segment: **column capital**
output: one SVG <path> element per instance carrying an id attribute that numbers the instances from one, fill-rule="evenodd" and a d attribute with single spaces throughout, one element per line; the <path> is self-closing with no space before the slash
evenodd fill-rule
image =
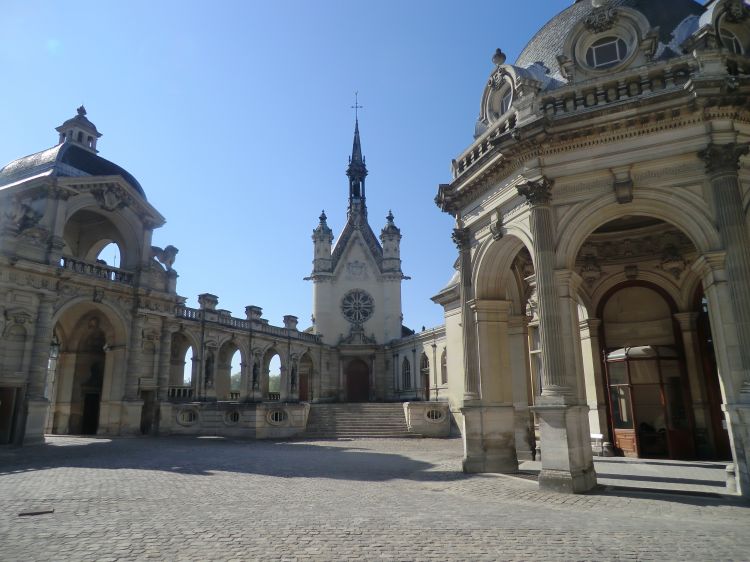
<path id="1" fill-rule="evenodd" d="M 570 269 L 557 269 L 554 271 L 555 281 L 558 287 L 558 293 L 562 296 L 574 296 L 581 285 L 582 285 L 583 281 L 582 277 L 575 271 Z M 561 287 L 563 289 L 567 289 L 567 291 L 560 291 Z"/>
<path id="2" fill-rule="evenodd" d="M 554 183 L 543 175 L 538 180 L 529 180 L 517 186 L 518 195 L 524 196 L 531 207 L 549 205 L 551 201 L 551 191 Z"/>
<path id="3" fill-rule="evenodd" d="M 685 332 L 689 332 L 695 330 L 698 316 L 698 312 L 679 312 L 672 315 L 679 324 L 681 331 Z"/>
<path id="4" fill-rule="evenodd" d="M 704 253 L 697 258 L 691 266 L 692 269 L 702 277 L 711 276 L 715 275 L 716 273 L 725 269 L 726 256 L 726 252 L 722 251 L 717 252 Z"/>
<path id="5" fill-rule="evenodd" d="M 452 239 L 457 248 L 459 252 L 470 249 L 471 235 L 469 228 L 464 227 L 462 228 L 454 228 L 452 234 Z"/>
<path id="6" fill-rule="evenodd" d="M 525 315 L 510 315 L 508 318 L 508 332 L 510 335 L 517 334 L 521 334 L 526 332 L 529 320 L 529 318 Z"/>
<path id="7" fill-rule="evenodd" d="M 739 168 L 739 158 L 750 153 L 750 143 L 738 143 L 718 144 L 710 143 L 706 149 L 698 152 L 698 156 L 705 162 L 707 173 L 711 174 L 724 173 L 735 173 Z"/>
<path id="8" fill-rule="evenodd" d="M 580 321 L 580 327 L 588 330 L 590 334 L 596 335 L 602 323 L 602 320 L 598 318 L 588 318 Z"/>
<path id="9" fill-rule="evenodd" d="M 479 299 L 477 300 L 472 300 L 467 303 L 475 315 L 476 322 L 504 322 L 508 320 L 510 311 L 512 307 L 511 301 L 495 300 L 485 300 Z"/>

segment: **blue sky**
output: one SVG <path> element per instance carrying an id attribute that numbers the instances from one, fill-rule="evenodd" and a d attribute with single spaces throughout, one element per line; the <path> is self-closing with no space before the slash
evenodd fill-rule
<path id="1" fill-rule="evenodd" d="M 102 134 L 99 153 L 130 171 L 142 184 L 151 203 L 167 218 L 167 224 L 153 234 L 155 245 L 177 245 L 178 291 L 195 307 L 199 292 L 218 294 L 221 307 L 243 317 L 245 304 L 260 305 L 271 324 L 281 325 L 284 313 L 298 315 L 302 329 L 310 324 L 312 287 L 302 279 L 310 273 L 312 253 L 311 233 L 323 208 L 336 236 L 344 226 L 348 190 L 345 170 L 352 140 L 354 91 L 359 90 L 362 143 L 369 170 L 367 189 L 370 224 L 378 234 L 391 208 L 402 231 L 403 271 L 413 279 L 403 283 L 404 323 L 415 329 L 442 323 L 442 309 L 428 300 L 449 280 L 457 253 L 450 239 L 453 222 L 432 203 L 439 183 L 450 181 L 450 160 L 470 144 L 483 87 L 492 69 L 492 51 L 500 46 L 512 62 L 528 40 L 553 15 L 571 4 L 571 0 L 473 1 L 381 0 L 377 2 L 311 1 L 80 1 L 4 0 L 0 53 L 4 85 L 0 110 L 0 166 L 17 157 L 39 151 L 58 142 L 54 127 L 73 115 L 82 102 Z"/>

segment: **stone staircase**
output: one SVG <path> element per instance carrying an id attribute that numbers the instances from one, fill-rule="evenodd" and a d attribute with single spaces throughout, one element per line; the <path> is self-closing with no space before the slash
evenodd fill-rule
<path id="1" fill-rule="evenodd" d="M 402 403 L 337 403 L 335 404 L 311 404 L 306 431 L 299 437 L 313 439 L 360 438 L 402 438 L 419 436 L 408 431 Z"/>

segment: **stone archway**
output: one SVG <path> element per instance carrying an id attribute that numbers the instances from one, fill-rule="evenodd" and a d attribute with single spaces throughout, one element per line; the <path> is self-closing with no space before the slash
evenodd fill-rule
<path id="1" fill-rule="evenodd" d="M 123 394 L 126 374 L 125 364 L 127 336 L 124 324 L 117 314 L 105 305 L 80 301 L 59 314 L 55 326 L 55 336 L 60 343 L 52 392 L 53 400 L 51 404 L 51 428 L 54 433 L 87 434 L 116 434 L 120 431 Z"/>
<path id="2" fill-rule="evenodd" d="M 347 402 L 365 402 L 369 401 L 370 387 L 370 370 L 366 362 L 356 358 L 349 361 L 345 370 L 347 397 Z"/>

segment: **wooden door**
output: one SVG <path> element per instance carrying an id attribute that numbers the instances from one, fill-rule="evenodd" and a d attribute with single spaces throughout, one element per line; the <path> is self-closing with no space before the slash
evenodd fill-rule
<path id="1" fill-rule="evenodd" d="M 346 377 L 347 401 L 352 402 L 365 402 L 369 401 L 369 368 L 364 361 L 357 359 L 353 359 L 348 365 L 345 373 Z"/>

